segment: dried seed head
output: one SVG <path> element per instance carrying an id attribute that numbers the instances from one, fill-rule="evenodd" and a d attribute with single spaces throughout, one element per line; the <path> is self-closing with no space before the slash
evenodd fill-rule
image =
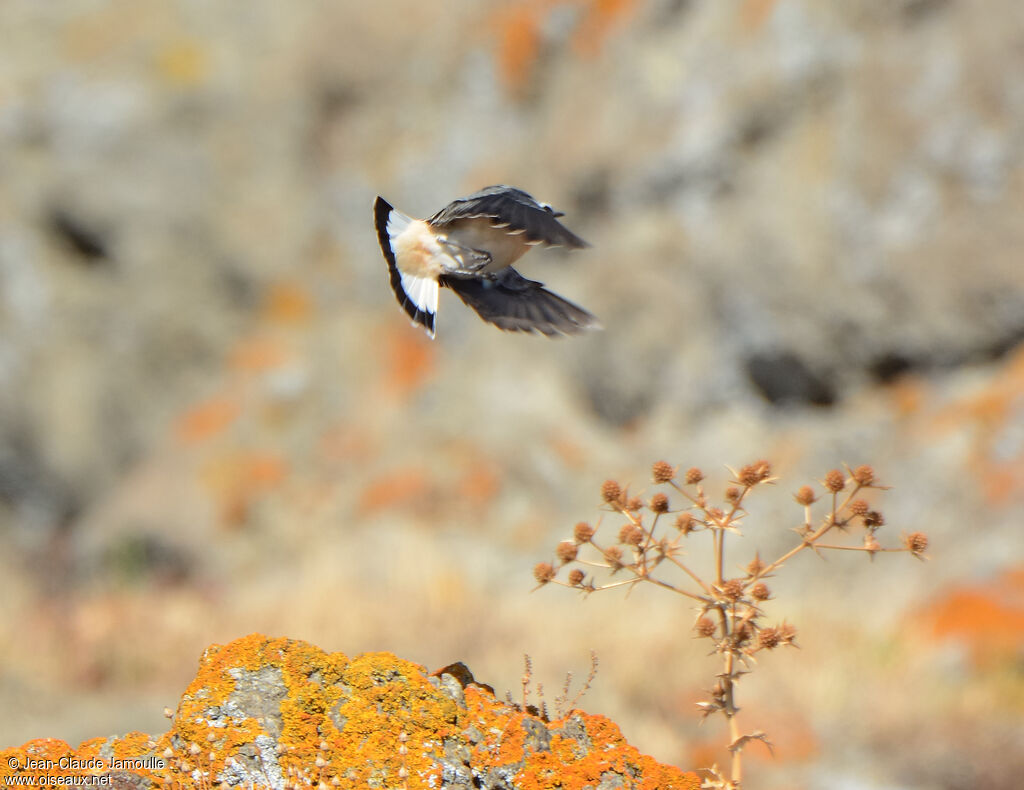
<path id="1" fill-rule="evenodd" d="M 652 477 L 654 482 L 658 484 L 668 483 L 675 477 L 676 469 L 667 462 L 662 460 L 653 464 L 652 469 Z"/>
<path id="2" fill-rule="evenodd" d="M 711 507 L 706 510 L 707 515 L 710 519 L 716 522 L 720 522 L 724 519 L 725 515 L 724 511 L 721 508 Z"/>
<path id="3" fill-rule="evenodd" d="M 704 478 L 702 470 L 696 467 L 692 467 L 686 471 L 685 481 L 687 485 L 694 485 L 701 482 Z"/>
<path id="4" fill-rule="evenodd" d="M 678 515 L 675 521 L 676 528 L 686 535 L 693 531 L 696 527 L 696 522 L 692 514 L 688 512 L 683 512 Z"/>
<path id="5" fill-rule="evenodd" d="M 732 579 L 725 582 L 721 588 L 721 593 L 727 600 L 736 601 L 742 597 L 744 589 L 743 582 L 738 579 Z"/>
<path id="6" fill-rule="evenodd" d="M 618 546 L 610 546 L 604 550 L 604 558 L 614 570 L 618 570 L 623 567 L 622 558 L 622 549 Z"/>
<path id="7" fill-rule="evenodd" d="M 556 572 L 553 566 L 550 563 L 542 562 L 535 565 L 533 573 L 537 582 L 542 585 L 547 584 L 555 578 Z"/>
<path id="8" fill-rule="evenodd" d="M 749 488 L 754 486 L 770 477 L 771 473 L 771 466 L 768 461 L 761 459 L 752 464 L 743 467 L 740 471 L 738 479 L 741 484 Z"/>
<path id="9" fill-rule="evenodd" d="M 838 470 L 833 469 L 826 474 L 824 481 L 824 485 L 826 489 L 833 493 L 837 493 L 845 488 L 845 479 L 842 473 Z"/>
<path id="10" fill-rule="evenodd" d="M 862 487 L 868 487 L 872 486 L 875 480 L 875 474 L 873 468 L 868 465 L 860 465 L 851 474 L 852 478 Z"/>
<path id="11" fill-rule="evenodd" d="M 904 544 L 909 551 L 917 557 L 921 557 L 928 547 L 928 538 L 926 534 L 919 532 L 915 532 L 905 536 L 903 540 Z"/>
<path id="12" fill-rule="evenodd" d="M 869 511 L 869 506 L 867 502 L 861 498 L 850 503 L 849 508 L 852 515 L 856 517 L 864 517 Z"/>
<path id="13" fill-rule="evenodd" d="M 795 500 L 800 504 L 806 506 L 812 505 L 816 500 L 813 489 L 809 486 L 805 485 L 798 490 L 794 496 Z"/>
<path id="14" fill-rule="evenodd" d="M 644 530 L 635 524 L 627 523 L 620 529 L 619 536 L 619 541 L 621 544 L 638 546 L 643 542 L 645 535 Z"/>
<path id="15" fill-rule="evenodd" d="M 758 639 L 758 643 L 761 648 L 772 650 L 780 644 L 780 637 L 779 632 L 776 628 L 770 627 L 765 627 L 759 632 Z"/>
<path id="16" fill-rule="evenodd" d="M 595 529 L 586 522 L 578 522 L 574 529 L 574 539 L 581 544 L 589 542 L 595 533 Z"/>
<path id="17" fill-rule="evenodd" d="M 737 645 L 740 645 L 750 640 L 752 634 L 752 630 L 749 624 L 742 620 L 736 627 L 734 631 L 734 638 Z"/>
<path id="18" fill-rule="evenodd" d="M 740 489 L 734 486 L 731 486 L 726 489 L 725 494 L 725 499 L 730 503 L 735 504 L 740 498 Z"/>
<path id="19" fill-rule="evenodd" d="M 609 479 L 604 482 L 601 490 L 603 501 L 609 504 L 615 505 L 619 505 L 622 497 L 622 490 L 618 482 Z"/>
<path id="20" fill-rule="evenodd" d="M 771 595 L 769 588 L 763 582 L 759 582 L 752 587 L 751 594 L 754 599 L 760 601 L 764 601 L 770 599 Z"/>
<path id="21" fill-rule="evenodd" d="M 883 526 L 885 522 L 883 515 L 878 511 L 872 511 L 867 512 L 863 517 L 863 522 L 866 527 L 873 529 Z"/>
<path id="22" fill-rule="evenodd" d="M 639 497 L 629 498 L 625 506 L 625 509 L 631 512 L 635 512 L 644 508 L 644 501 Z"/>
<path id="23" fill-rule="evenodd" d="M 571 586 L 579 586 L 583 583 L 585 575 L 583 571 L 578 568 L 574 568 L 569 572 L 568 581 Z"/>
<path id="24" fill-rule="evenodd" d="M 699 636 L 707 638 L 714 636 L 716 629 L 716 623 L 710 618 L 705 616 L 700 618 L 694 626 Z"/>
<path id="25" fill-rule="evenodd" d="M 659 492 L 653 495 L 648 506 L 652 512 L 661 514 L 669 511 L 669 501 L 667 495 Z"/>
<path id="26" fill-rule="evenodd" d="M 578 551 L 577 544 L 573 541 L 569 540 L 565 540 L 560 542 L 556 548 L 556 555 L 563 564 L 571 562 L 576 559 Z"/>
<path id="27" fill-rule="evenodd" d="M 750 562 L 746 568 L 747 571 L 750 576 L 756 576 L 761 573 L 766 566 L 760 559 L 759 554 L 756 554 L 754 559 Z"/>

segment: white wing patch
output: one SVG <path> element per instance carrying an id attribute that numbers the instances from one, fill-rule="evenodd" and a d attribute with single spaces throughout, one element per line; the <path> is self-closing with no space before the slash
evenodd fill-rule
<path id="1" fill-rule="evenodd" d="M 393 208 L 388 215 L 387 224 L 387 232 L 392 241 L 407 229 L 413 221 L 412 218 Z"/>
<path id="2" fill-rule="evenodd" d="M 408 300 L 414 304 L 417 309 L 432 315 L 436 314 L 439 298 L 439 285 L 436 279 L 429 277 L 418 277 L 400 271 L 401 286 Z"/>

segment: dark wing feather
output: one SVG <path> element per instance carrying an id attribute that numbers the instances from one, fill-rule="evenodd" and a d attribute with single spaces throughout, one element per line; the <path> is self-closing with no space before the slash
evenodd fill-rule
<path id="1" fill-rule="evenodd" d="M 449 275 L 443 276 L 440 281 L 441 285 L 451 288 L 465 304 L 474 309 L 482 319 L 508 331 L 539 332 L 550 337 L 562 334 L 576 334 L 586 330 L 600 328 L 600 324 L 592 314 L 544 288 L 542 283 L 525 279 L 510 267 L 496 274 L 485 277 L 460 277 Z"/>
<path id="2" fill-rule="evenodd" d="M 443 227 L 459 220 L 479 218 L 490 218 L 497 227 L 507 226 L 508 232 L 517 231 L 522 232 L 528 241 L 545 243 L 552 246 L 564 246 L 570 248 L 584 248 L 590 246 L 562 225 L 556 218 L 563 215 L 547 205 L 540 203 L 527 193 L 516 188 L 503 185 L 497 185 L 486 188 L 466 197 L 457 199 L 431 217 L 427 221 L 435 227 Z"/>

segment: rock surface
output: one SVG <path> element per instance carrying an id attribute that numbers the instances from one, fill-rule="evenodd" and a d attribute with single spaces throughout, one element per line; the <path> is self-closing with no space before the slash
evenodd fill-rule
<path id="1" fill-rule="evenodd" d="M 202 656 L 198 674 L 182 698 L 169 731 L 157 737 L 134 732 L 122 737 L 89 739 L 73 749 L 61 740 L 40 739 L 0 752 L 0 778 L 16 777 L 42 787 L 49 777 L 89 777 L 81 782 L 125 788 L 228 786 L 264 788 L 343 787 L 539 790 L 543 788 L 697 790 L 698 776 L 656 762 L 626 743 L 615 724 L 603 717 L 570 710 L 562 719 L 547 721 L 511 703 L 501 702 L 460 665 L 429 677 L 420 666 L 386 653 L 365 654 L 351 659 L 340 653 L 327 653 L 307 643 L 252 634 L 225 646 L 213 645 Z"/>

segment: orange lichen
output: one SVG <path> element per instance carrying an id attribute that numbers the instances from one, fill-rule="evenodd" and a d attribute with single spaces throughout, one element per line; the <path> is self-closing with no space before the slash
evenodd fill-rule
<path id="1" fill-rule="evenodd" d="M 202 470 L 202 478 L 218 501 L 222 524 L 237 526 L 246 521 L 251 507 L 258 498 L 281 485 L 288 475 L 289 467 L 287 461 L 276 454 L 256 451 L 238 451 L 215 457 L 205 464 Z"/>
<path id="2" fill-rule="evenodd" d="M 578 55 L 593 57 L 601 52 L 608 37 L 617 26 L 621 26 L 638 3 L 633 0 L 517 0 L 503 5 L 495 12 L 491 26 L 497 39 L 497 58 L 499 73 L 507 91 L 515 98 L 522 99 L 527 93 L 544 45 L 543 26 L 549 15 L 557 6 L 574 5 L 579 9 L 578 22 L 571 36 L 572 50 Z"/>
<path id="3" fill-rule="evenodd" d="M 475 509 L 490 503 L 501 487 L 501 476 L 498 470 L 493 466 L 484 461 L 479 461 L 466 470 L 459 481 L 456 495 L 459 501 Z"/>
<path id="4" fill-rule="evenodd" d="M 364 488 L 359 501 L 359 509 L 362 514 L 367 514 L 388 508 L 415 505 L 424 501 L 428 498 L 433 486 L 423 470 L 418 467 L 408 467 L 391 471 L 377 478 Z"/>
<path id="5" fill-rule="evenodd" d="M 197 675 L 184 694 L 167 733 L 155 738 L 136 732 L 114 739 L 92 738 L 74 749 L 62 741 L 40 740 L 1 752 L 0 778 L 20 773 L 19 782 L 33 776 L 64 774 L 105 776 L 116 768 L 151 781 L 154 787 L 173 788 L 214 787 L 230 776 L 234 785 L 259 786 L 286 782 L 293 788 L 337 784 L 346 787 L 439 787 L 449 745 L 471 755 L 468 763 L 459 758 L 457 766 L 483 774 L 498 769 L 514 772 L 516 786 L 528 790 L 557 786 L 566 790 L 598 785 L 611 772 L 622 776 L 622 786 L 639 790 L 697 790 L 698 777 L 658 764 L 625 743 L 617 727 L 605 718 L 574 713 L 569 719 L 547 723 L 495 698 L 490 692 L 470 682 L 464 689 L 464 706 L 429 678 L 422 667 L 387 653 L 366 654 L 350 660 L 341 653 L 328 654 L 307 643 L 252 634 L 225 646 L 213 645 L 204 652 Z M 85 768 L 32 770 L 29 758 L 57 765 L 59 759 L 86 761 Z M 112 760 L 137 761 L 133 766 L 114 766 Z"/>
<path id="6" fill-rule="evenodd" d="M 219 395 L 202 402 L 185 412 L 178 421 L 175 432 L 181 440 L 191 443 L 203 441 L 220 433 L 228 427 L 239 415 L 241 408 L 237 398 L 231 396 Z"/>
<path id="7" fill-rule="evenodd" d="M 518 3 L 505 8 L 496 16 L 495 25 L 499 41 L 498 48 L 498 67 L 503 83 L 510 94 L 516 97 L 522 96 L 529 81 L 540 47 L 540 17 L 541 9 L 539 3 Z"/>
<path id="8" fill-rule="evenodd" d="M 585 5 L 585 14 L 573 37 L 573 44 L 576 51 L 584 56 L 593 56 L 599 53 L 612 30 L 624 21 L 637 4 L 635 0 L 595 0 Z"/>
<path id="9" fill-rule="evenodd" d="M 1024 493 L 1024 451 L 1008 455 L 1003 447 L 1006 430 L 1012 430 L 1024 410 L 1024 348 L 1009 356 L 1003 366 L 980 391 L 959 399 L 939 412 L 933 422 L 940 431 L 970 431 L 973 435 L 973 443 L 966 457 L 966 465 L 979 480 L 986 496 L 995 503 L 1005 502 Z"/>
<path id="10" fill-rule="evenodd" d="M 265 296 L 262 311 L 265 318 L 272 323 L 287 324 L 301 324 L 308 320 L 312 314 L 313 304 L 309 294 L 305 287 L 297 283 L 287 282 L 278 282 L 270 286 Z"/>
<path id="11" fill-rule="evenodd" d="M 172 42 L 158 53 L 155 60 L 158 73 L 173 86 L 187 88 L 194 87 L 203 84 L 210 74 L 210 60 L 207 50 L 200 42 L 184 39 Z"/>
<path id="12" fill-rule="evenodd" d="M 747 0 L 741 5 L 740 17 L 742 26 L 745 31 L 752 33 L 759 31 L 775 9 L 778 4 L 778 0 Z"/>
<path id="13" fill-rule="evenodd" d="M 548 444 L 552 452 L 567 469 L 577 471 L 583 468 L 588 458 L 586 451 L 579 443 L 565 436 L 555 435 L 548 440 Z"/>
<path id="14" fill-rule="evenodd" d="M 385 390 L 402 398 L 406 398 L 420 388 L 433 372 L 435 365 L 435 347 L 428 338 L 421 333 L 410 332 L 403 326 L 400 331 L 391 331 L 387 337 L 384 378 Z"/>
<path id="15" fill-rule="evenodd" d="M 987 584 L 961 586 L 945 593 L 913 619 L 919 625 L 923 625 L 927 634 L 933 639 L 939 641 L 956 640 L 966 645 L 976 666 L 986 667 L 1004 660 L 1012 660 L 1024 647 L 1024 567 L 1005 571 L 1000 577 Z"/>
<path id="16" fill-rule="evenodd" d="M 250 373 L 258 373 L 280 367 L 289 360 L 291 353 L 285 344 L 277 338 L 265 335 L 257 335 L 241 340 L 231 351 L 229 357 L 229 365 L 234 369 Z"/>

